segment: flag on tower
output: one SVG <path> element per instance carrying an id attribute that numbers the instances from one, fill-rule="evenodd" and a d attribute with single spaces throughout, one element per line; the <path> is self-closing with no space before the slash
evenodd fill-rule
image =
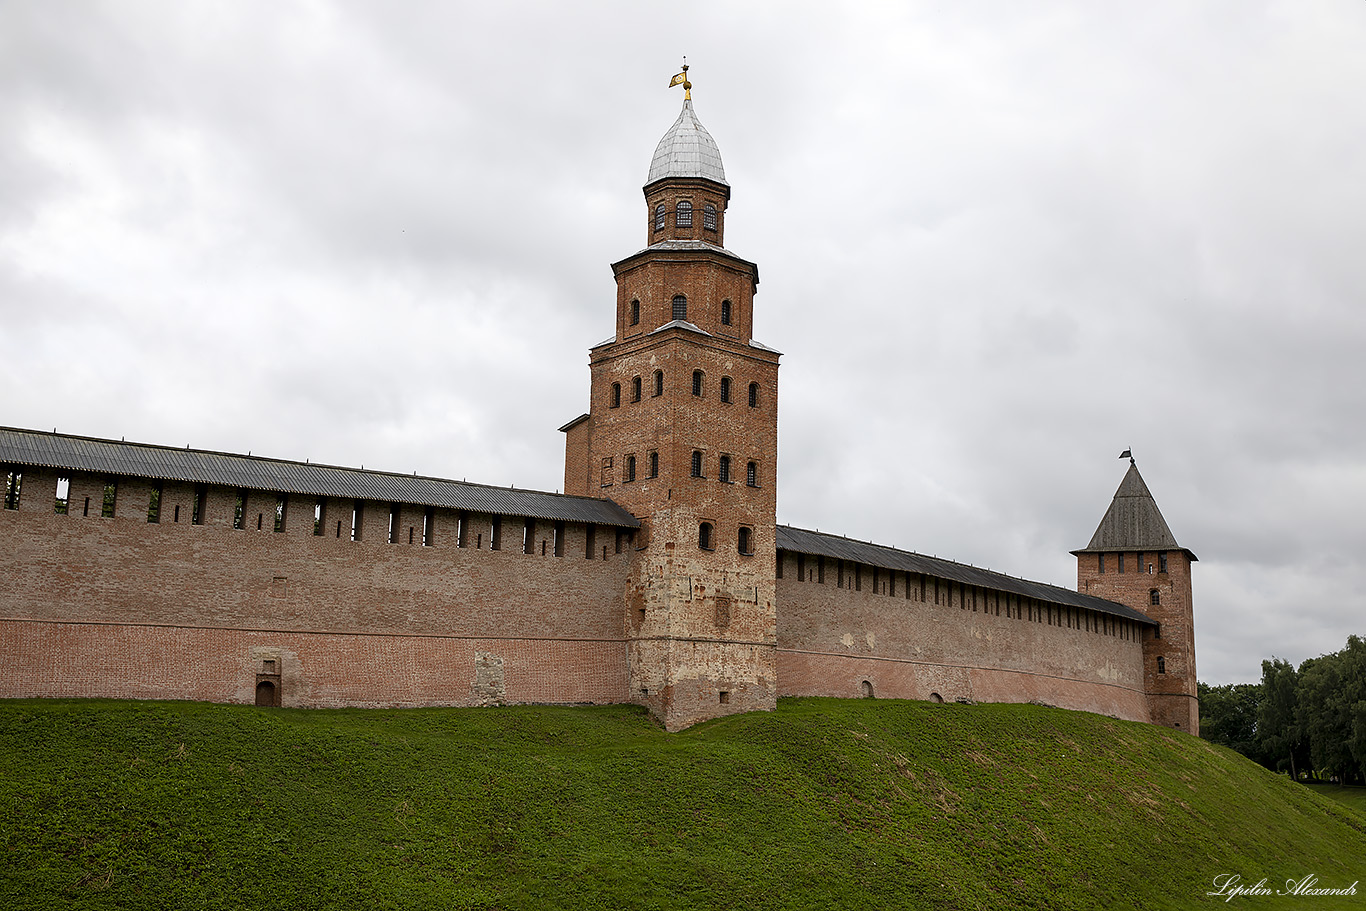
<path id="1" fill-rule="evenodd" d="M 1120 454 L 1119 458 L 1128 458 L 1133 459 L 1131 449 L 1127 449 Z"/>
<path id="2" fill-rule="evenodd" d="M 673 77 L 669 85 L 671 87 L 681 84 L 686 80 L 686 72 L 681 72 Z"/>

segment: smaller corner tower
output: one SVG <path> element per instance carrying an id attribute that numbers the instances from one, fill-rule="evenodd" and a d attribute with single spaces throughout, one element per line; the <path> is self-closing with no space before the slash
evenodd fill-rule
<path id="1" fill-rule="evenodd" d="M 758 283 L 757 266 L 724 248 L 725 213 L 731 195 L 717 145 L 695 115 L 685 71 L 673 81 L 686 89 L 681 113 L 656 146 L 645 185 L 646 247 L 612 265 L 617 285 L 614 336 L 590 350 L 590 412 L 566 425 L 566 492 L 610 498 L 642 520 L 624 605 L 629 683 L 633 699 L 647 705 L 670 731 L 719 715 L 775 707 L 777 690 L 775 596 L 778 353 L 752 339 L 753 302 Z"/>
<path id="2" fill-rule="evenodd" d="M 1130 465 L 1088 547 L 1072 552 L 1078 559 L 1078 591 L 1130 606 L 1156 621 L 1158 626 L 1144 634 L 1143 649 L 1145 690 L 1151 722 L 1199 735 L 1199 723 L 1192 599 L 1191 567 L 1198 557 L 1177 543 L 1128 451 Z"/>

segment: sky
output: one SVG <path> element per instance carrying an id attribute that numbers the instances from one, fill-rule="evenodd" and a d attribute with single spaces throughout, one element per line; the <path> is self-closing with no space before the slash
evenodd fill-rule
<path id="1" fill-rule="evenodd" d="M 777 519 L 1075 588 L 1075 550 L 1087 545 L 1128 465 L 1116 457 L 1129 448 L 1179 543 L 1193 551 L 1198 676 L 1211 685 L 1259 680 L 1262 659 L 1300 660 L 1343 648 L 1348 634 L 1366 634 L 1366 255 L 1366 4 L 1358 0 L 1084 2 L 584 2 L 0 2 L 0 425 L 557 490 L 563 485 L 563 424 L 588 409 L 587 348 L 614 333 L 613 263 L 646 245 L 642 188 L 655 144 L 676 118 L 683 97 L 667 84 L 687 55 L 696 113 L 720 147 L 731 188 L 726 247 L 759 265 L 754 337 L 781 352 Z"/>

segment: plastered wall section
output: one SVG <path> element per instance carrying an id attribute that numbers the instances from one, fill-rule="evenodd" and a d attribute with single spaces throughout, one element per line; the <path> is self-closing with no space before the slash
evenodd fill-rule
<path id="1" fill-rule="evenodd" d="M 525 520 L 436 509 L 429 525 L 422 506 L 400 506 L 377 502 L 363 503 L 360 540 L 350 540 L 354 500 L 325 500 L 320 535 L 314 535 L 316 497 L 290 497 L 283 531 L 275 532 L 275 493 L 248 492 L 241 529 L 233 528 L 237 490 L 209 487 L 201 525 L 192 525 L 194 485 L 164 483 L 159 523 L 147 522 L 151 482 L 120 478 L 114 518 L 100 517 L 104 478 L 73 475 L 68 515 L 53 514 L 54 473 L 26 473 L 20 510 L 0 510 L 0 696 L 86 695 L 250 701 L 265 650 L 277 649 L 284 705 L 459 705 L 492 702 L 614 702 L 628 699 L 622 599 L 633 548 L 618 544 L 616 528 L 594 527 L 590 559 L 588 526 L 566 523 L 561 530 L 557 557 L 555 522 L 536 521 L 528 537 Z M 491 550 L 496 524 L 501 550 Z"/>
<path id="2" fill-rule="evenodd" d="M 919 576 L 897 572 L 889 590 L 887 570 L 881 570 L 875 587 L 871 567 L 860 567 L 861 590 L 854 590 L 846 568 L 845 587 L 839 587 L 833 571 L 827 567 L 825 584 L 797 579 L 792 555 L 785 555 L 784 577 L 776 582 L 779 695 L 857 697 L 871 694 L 877 697 L 1022 703 L 1035 702 L 1132 720 L 1149 721 L 1143 690 L 1142 640 L 1135 625 L 1075 608 L 1043 604 L 984 589 L 967 589 L 940 579 L 940 604 L 933 603 L 934 579 L 927 579 L 926 599 L 920 600 Z M 909 578 L 911 598 L 905 597 Z"/>

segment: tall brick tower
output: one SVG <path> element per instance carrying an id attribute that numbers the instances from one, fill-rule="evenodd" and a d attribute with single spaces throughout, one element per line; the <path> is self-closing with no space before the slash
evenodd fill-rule
<path id="1" fill-rule="evenodd" d="M 730 195 L 718 146 L 696 118 L 687 82 L 682 112 L 657 145 L 645 186 L 647 247 L 612 265 L 617 284 L 615 336 L 590 350 L 591 398 L 590 412 L 566 425 L 565 492 L 611 498 L 643 521 L 623 610 L 631 692 L 672 730 L 723 714 L 773 708 L 776 703 L 775 557 L 778 353 L 753 340 L 751 332 L 758 267 L 724 248 L 725 214 Z"/>
<path id="2" fill-rule="evenodd" d="M 1078 590 L 1127 605 L 1151 617 L 1161 625 L 1144 639 L 1145 690 L 1152 722 L 1199 734 L 1199 724 L 1192 600 L 1191 567 L 1198 557 L 1178 544 L 1131 457 L 1131 464 L 1088 547 L 1074 552 L 1078 559 Z"/>

